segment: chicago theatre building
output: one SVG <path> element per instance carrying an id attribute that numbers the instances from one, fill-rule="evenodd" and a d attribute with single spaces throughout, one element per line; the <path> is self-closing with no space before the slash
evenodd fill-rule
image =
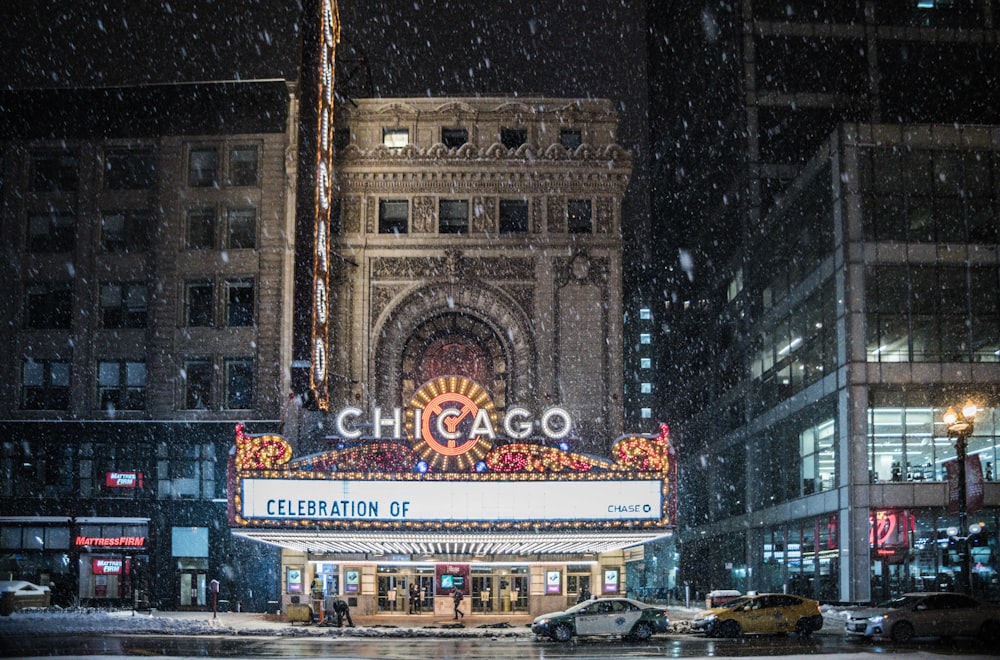
<path id="1" fill-rule="evenodd" d="M 640 558 L 642 543 L 666 536 L 673 519 L 673 464 L 665 426 L 659 435 L 626 435 L 622 427 L 621 201 L 631 172 L 631 155 L 616 143 L 616 116 L 607 100 L 535 98 L 424 98 L 416 99 L 362 99 L 338 109 L 330 129 L 321 98 L 312 377 L 314 406 L 290 407 L 279 434 L 250 434 L 239 428 L 230 467 L 232 533 L 281 547 L 281 605 L 308 601 L 317 591 L 342 595 L 362 613 L 407 609 L 410 588 L 418 588 L 423 611 L 450 612 L 451 589 L 460 588 L 475 611 L 537 612 L 563 607 L 585 589 L 597 595 L 624 594 L 626 562 Z M 333 140 L 329 170 L 323 158 L 326 138 Z"/>

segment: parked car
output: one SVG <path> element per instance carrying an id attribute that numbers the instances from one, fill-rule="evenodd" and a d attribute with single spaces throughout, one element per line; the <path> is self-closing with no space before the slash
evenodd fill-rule
<path id="1" fill-rule="evenodd" d="M 794 632 L 805 638 L 822 628 L 823 620 L 818 601 L 795 595 L 766 593 L 743 596 L 717 607 L 700 612 L 693 617 L 691 624 L 694 629 L 703 631 L 710 636 L 734 637 L 744 634 L 770 634 Z"/>
<path id="2" fill-rule="evenodd" d="M 0 615 L 6 616 L 19 609 L 31 607 L 49 607 L 51 600 L 51 592 L 49 586 L 39 586 L 27 581 L 19 580 L 12 581 L 0 581 Z"/>
<path id="3" fill-rule="evenodd" d="M 562 611 L 546 614 L 535 618 L 531 628 L 533 633 L 539 636 L 547 636 L 557 641 L 566 642 L 574 636 L 605 635 L 616 635 L 633 639 L 645 640 L 655 633 L 663 633 L 669 630 L 670 622 L 665 609 L 628 598 L 615 597 L 589 600 Z"/>
<path id="4" fill-rule="evenodd" d="M 877 638 L 887 637 L 897 642 L 905 642 L 915 637 L 979 637 L 988 642 L 1000 642 L 1000 607 L 979 600 L 966 595 L 947 592 L 917 592 L 905 594 L 874 607 L 852 612 L 845 626 L 845 632 L 850 636 Z"/>

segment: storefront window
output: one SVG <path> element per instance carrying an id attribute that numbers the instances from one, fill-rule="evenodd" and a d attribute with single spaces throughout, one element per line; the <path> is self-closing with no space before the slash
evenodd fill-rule
<path id="1" fill-rule="evenodd" d="M 942 464 L 956 457 L 954 442 L 949 438 L 941 420 L 945 407 L 874 407 L 869 409 L 869 475 L 872 483 L 944 481 L 948 478 Z M 968 455 L 980 457 L 983 478 L 988 481 L 996 480 L 996 455 L 997 447 L 996 408 L 985 408 L 977 415 L 974 434 L 968 440 Z"/>

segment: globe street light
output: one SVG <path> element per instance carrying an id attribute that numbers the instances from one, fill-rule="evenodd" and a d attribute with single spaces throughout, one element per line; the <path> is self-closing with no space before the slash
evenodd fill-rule
<path id="1" fill-rule="evenodd" d="M 958 413 L 950 406 L 942 418 L 950 438 L 954 438 L 958 473 L 958 500 L 959 532 L 962 536 L 961 578 L 963 591 L 970 592 L 968 545 L 966 541 L 968 529 L 966 470 L 967 440 L 974 430 L 974 420 L 978 410 L 977 406 L 969 400 Z"/>

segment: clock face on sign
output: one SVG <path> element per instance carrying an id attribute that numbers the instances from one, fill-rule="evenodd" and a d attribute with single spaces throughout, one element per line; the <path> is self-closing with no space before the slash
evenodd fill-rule
<path id="1" fill-rule="evenodd" d="M 416 391 L 406 409 L 406 425 L 412 448 L 431 468 L 444 471 L 469 469 L 492 448 L 492 438 L 482 432 L 484 421 L 488 419 L 490 428 L 496 428 L 497 414 L 492 400 L 483 388 L 473 381 L 462 377 L 451 376 L 437 378 L 427 382 Z"/>

